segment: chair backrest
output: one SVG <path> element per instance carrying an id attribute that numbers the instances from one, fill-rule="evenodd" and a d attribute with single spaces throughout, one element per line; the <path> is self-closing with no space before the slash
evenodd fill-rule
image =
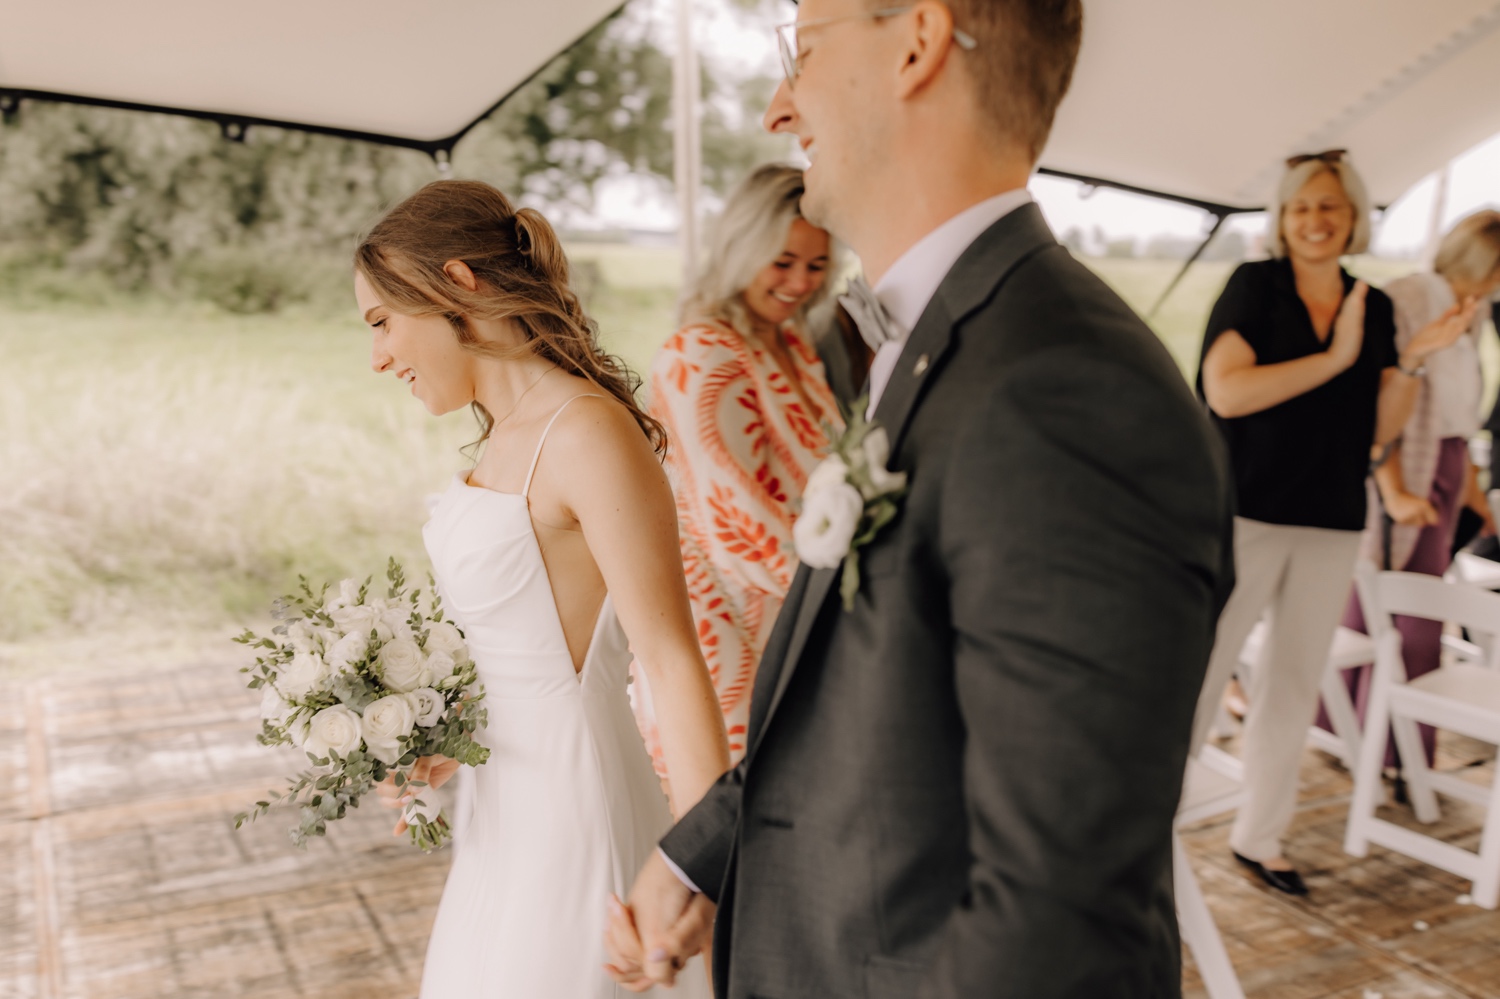
<path id="1" fill-rule="evenodd" d="M 1500 595 L 1463 583 L 1445 581 L 1438 577 L 1416 573 L 1384 571 L 1365 581 L 1361 596 L 1372 637 L 1380 642 L 1387 631 L 1395 631 L 1389 617 L 1398 614 L 1457 624 L 1494 639 L 1500 638 Z M 1371 595 L 1366 599 L 1365 590 Z"/>

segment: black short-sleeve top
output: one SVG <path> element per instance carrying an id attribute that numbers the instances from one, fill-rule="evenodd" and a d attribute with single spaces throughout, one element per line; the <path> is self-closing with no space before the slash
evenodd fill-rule
<path id="1" fill-rule="evenodd" d="M 1378 395 L 1384 370 L 1397 364 L 1393 303 L 1384 293 L 1371 287 L 1366 298 L 1365 335 L 1357 363 L 1324 384 L 1269 409 L 1238 418 L 1212 417 L 1227 443 L 1236 483 L 1239 516 L 1272 524 L 1356 531 L 1364 529 L 1366 516 L 1365 481 L 1376 427 Z M 1201 356 L 1205 356 L 1220 334 L 1233 329 L 1253 348 L 1258 366 L 1290 361 L 1327 350 L 1327 341 L 1319 341 L 1306 307 L 1297 293 L 1291 263 L 1284 259 L 1244 263 L 1235 270 L 1210 314 Z M 1342 272 L 1346 294 L 1356 280 Z M 1197 391 L 1203 396 L 1201 359 Z"/>

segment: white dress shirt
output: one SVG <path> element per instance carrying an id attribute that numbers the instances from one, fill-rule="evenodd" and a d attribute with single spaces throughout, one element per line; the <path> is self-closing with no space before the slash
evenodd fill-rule
<path id="1" fill-rule="evenodd" d="M 984 200 L 962 211 L 929 233 L 910 248 L 895 262 L 871 290 L 903 332 L 902 336 L 881 346 L 873 359 L 869 374 L 870 388 L 867 418 L 871 418 L 900 358 L 911 332 L 939 286 L 962 254 L 985 231 L 1007 214 L 1032 201 L 1028 189 L 1020 188 Z"/>
<path id="2" fill-rule="evenodd" d="M 872 417 L 881 395 L 895 369 L 910 333 L 941 283 L 963 252 L 988 228 L 1010 212 L 1032 201 L 1028 189 L 1020 188 L 982 201 L 962 211 L 926 235 L 903 254 L 871 290 L 903 332 L 900 337 L 881 346 L 872 362 L 870 373 L 870 399 L 867 414 Z M 701 891 L 677 864 L 658 847 L 659 853 L 671 871 L 694 893 Z"/>

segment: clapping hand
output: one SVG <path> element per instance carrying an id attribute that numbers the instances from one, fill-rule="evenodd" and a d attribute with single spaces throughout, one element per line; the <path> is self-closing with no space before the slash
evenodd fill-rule
<path id="1" fill-rule="evenodd" d="M 374 787 L 383 807 L 403 809 L 419 796 L 420 788 L 410 786 L 412 781 L 423 783 L 434 790 L 448 781 L 459 769 L 461 765 L 457 760 L 439 754 L 432 756 L 419 758 L 413 766 L 406 783 L 397 789 L 392 774 L 388 773 L 386 779 Z M 407 831 L 408 825 L 403 815 L 397 822 L 392 835 L 399 837 Z"/>
<path id="2" fill-rule="evenodd" d="M 690 891 L 666 864 L 659 852 L 653 852 L 637 877 L 626 904 L 612 895 L 608 899 L 609 910 L 605 938 L 609 962 L 604 969 L 613 979 L 632 992 L 641 992 L 658 985 L 671 987 L 688 958 L 704 950 L 712 929 L 715 906 L 706 896 Z"/>
<path id="3" fill-rule="evenodd" d="M 1402 368 L 1413 369 L 1419 366 L 1432 354 L 1451 346 L 1472 324 L 1480 300 L 1471 296 L 1451 307 L 1417 333 L 1402 353 Z"/>
<path id="4" fill-rule="evenodd" d="M 1335 318 L 1327 353 L 1338 360 L 1342 368 L 1346 369 L 1353 366 L 1360 354 L 1363 345 L 1365 308 L 1368 285 L 1365 281 L 1358 281 L 1346 296 Z"/>

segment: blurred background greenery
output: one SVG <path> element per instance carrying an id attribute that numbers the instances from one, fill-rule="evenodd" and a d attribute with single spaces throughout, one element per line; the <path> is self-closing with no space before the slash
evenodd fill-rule
<path id="1" fill-rule="evenodd" d="M 385 207 L 438 174 L 423 154 L 262 127 L 229 142 L 212 123 L 130 112 L 28 103 L 0 131 L 0 461 L 0 675 L 147 664 L 235 654 L 222 638 L 244 624 L 261 624 L 270 598 L 293 585 L 299 571 L 317 579 L 374 573 L 390 554 L 425 569 L 420 533 L 426 499 L 466 462 L 458 451 L 476 432 L 466 413 L 434 420 L 393 380 L 370 377 L 367 332 L 353 312 L 348 256 L 357 233 Z M 636 3 L 564 54 L 456 147 L 453 174 L 486 180 L 561 219 L 586 218 L 600 180 L 627 172 L 666 183 L 671 171 L 670 64 Z M 607 346 L 641 373 L 675 324 L 681 261 L 668 240 L 564 228 L 576 278 Z M 757 128 L 773 78 L 724 72 L 705 60 L 704 184 L 720 195 L 755 163 L 788 156 L 788 145 Z M 1151 323 L 1189 376 L 1207 312 L 1243 245 L 1196 266 Z M 1146 311 L 1178 270 L 1186 249 L 1111 246 L 1088 262 L 1138 310 Z M 1354 268 L 1377 282 L 1411 269 L 1410 264 L 1361 259 Z M 775 20 L 778 0 L 747 0 L 737 8 L 749 19 Z M 1492 338 L 1485 343 L 1489 371 L 1497 367 Z"/>

